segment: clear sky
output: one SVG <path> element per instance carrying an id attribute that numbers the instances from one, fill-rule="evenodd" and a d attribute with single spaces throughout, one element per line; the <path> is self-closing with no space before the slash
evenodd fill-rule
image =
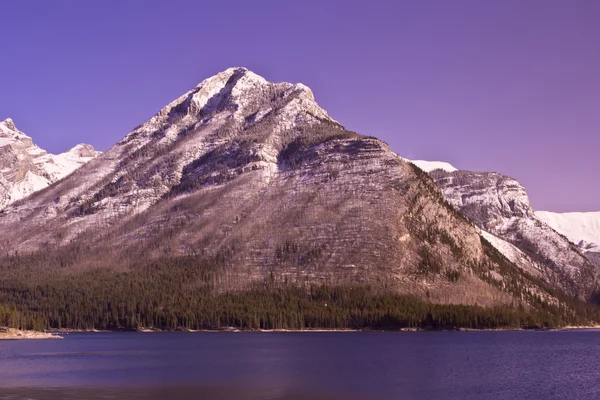
<path id="1" fill-rule="evenodd" d="M 600 0 L 504 0 L 500 1 L 432 0 L 394 1 L 160 1 L 0 0 L 0 120 L 9 117 L 42 147 L 57 153 L 85 141 L 104 151 L 162 107 L 204 79 L 231 66 L 245 66 L 272 81 L 302 82 L 311 87 L 319 104 L 349 129 L 386 140 L 394 151 L 407 158 L 449 161 L 460 169 L 496 171 L 516 178 L 526 186 L 535 209 L 558 211 L 600 211 Z"/>

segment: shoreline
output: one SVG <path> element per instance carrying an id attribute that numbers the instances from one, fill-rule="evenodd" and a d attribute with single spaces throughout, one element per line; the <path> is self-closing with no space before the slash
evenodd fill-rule
<path id="1" fill-rule="evenodd" d="M 50 333 L 46 332 L 27 330 L 21 330 L 13 328 L 6 328 L 2 327 L 4 328 L 0 328 L 0 340 L 29 340 L 52 339 L 62 339 L 63 337 L 57 334 Z"/>
<path id="2" fill-rule="evenodd" d="M 600 325 L 594 325 L 590 326 L 569 326 L 554 328 L 536 328 L 512 327 L 483 329 L 471 328 L 441 329 L 407 328 L 393 329 L 325 329 L 321 328 L 313 329 L 240 329 L 231 327 L 218 329 L 201 329 L 197 330 L 187 329 L 165 330 L 154 328 L 139 328 L 135 330 L 117 329 L 113 330 L 57 329 L 48 329 L 43 332 L 29 331 L 21 331 L 31 334 L 36 334 L 46 335 L 50 338 L 61 338 L 60 334 L 79 333 L 166 333 L 171 332 L 194 333 L 345 333 L 368 332 L 495 332 L 528 331 L 534 332 L 543 331 L 565 331 L 588 330 L 600 330 Z"/>
<path id="3" fill-rule="evenodd" d="M 594 325 L 590 326 L 567 326 L 560 328 L 554 329 L 560 331 L 579 330 L 596 330 L 600 329 L 600 325 Z"/>

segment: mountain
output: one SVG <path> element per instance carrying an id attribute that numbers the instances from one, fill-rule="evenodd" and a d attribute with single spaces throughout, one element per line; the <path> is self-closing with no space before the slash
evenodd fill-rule
<path id="1" fill-rule="evenodd" d="M 14 123 L 10 118 L 0 122 L 0 209 L 35 192 L 44 188 L 68 175 L 81 166 L 99 155 L 90 145 L 80 144 L 68 151 L 57 155 L 50 154 L 33 143 L 32 139 L 16 128 Z"/>
<path id="2" fill-rule="evenodd" d="M 519 268 L 480 236 L 480 230 L 449 204 L 428 175 L 391 151 L 383 141 L 346 130 L 317 104 L 311 90 L 303 84 L 272 83 L 244 68 L 231 68 L 205 80 L 160 110 L 156 115 L 127 134 L 121 141 L 65 178 L 0 212 L 0 241 L 7 253 L 0 262 L 0 303 L 23 307 L 24 318 L 37 326 L 106 327 L 153 325 L 172 329 L 227 325 L 258 327 L 493 326 L 512 324 L 557 324 L 584 315 L 574 312 L 584 306 L 573 304 L 573 293 L 584 299 L 590 294 L 595 277 L 576 251 L 573 264 L 582 279 L 559 268 Z M 527 258 L 513 248 L 515 258 Z"/>
<path id="3" fill-rule="evenodd" d="M 578 244 L 579 247 L 594 264 L 600 269 L 600 212 L 581 212 L 557 213 L 542 211 L 537 211 L 536 216 L 561 234 L 565 236 L 572 242 Z"/>
<path id="4" fill-rule="evenodd" d="M 482 235 L 509 259 L 528 271 L 539 270 L 550 279 L 572 295 L 587 296 L 593 292 L 596 285 L 596 269 L 577 247 L 538 217 L 531 206 L 526 191 L 519 182 L 511 178 L 497 173 L 487 172 L 475 172 L 458 170 L 451 166 L 433 162 L 418 161 L 414 164 L 423 166 L 434 180 L 448 202 L 482 230 Z"/>

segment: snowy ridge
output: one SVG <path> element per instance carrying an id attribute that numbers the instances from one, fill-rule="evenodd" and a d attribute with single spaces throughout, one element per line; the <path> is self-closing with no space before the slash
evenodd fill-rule
<path id="1" fill-rule="evenodd" d="M 590 245 L 600 246 L 600 212 L 582 212 L 558 213 L 543 211 L 537 211 L 536 216 L 551 227 L 568 238 L 572 242 L 579 245 L 583 241 L 588 246 L 580 245 L 584 249 Z"/>
<path id="2" fill-rule="evenodd" d="M 95 151 L 91 145 L 79 144 L 67 152 L 56 155 L 48 153 L 34 144 L 31 138 L 16 128 L 14 123 L 10 118 L 0 122 L 0 210 L 8 205 L 44 188 L 68 175 L 81 166 L 98 156 L 100 152 Z"/>
<path id="3" fill-rule="evenodd" d="M 425 172 L 429 173 L 435 170 L 442 170 L 447 172 L 451 172 L 458 171 L 458 169 L 446 162 L 433 161 L 417 160 L 408 160 L 417 166 Z"/>
<path id="4" fill-rule="evenodd" d="M 202 81 L 194 88 L 162 108 L 155 116 L 132 131 L 115 146 L 108 151 L 106 157 L 115 160 L 121 160 L 134 151 L 147 147 L 177 145 L 186 132 L 203 132 L 199 134 L 188 134 L 186 148 L 179 149 L 173 157 L 176 161 L 175 169 L 169 174 L 169 181 L 158 190 L 168 191 L 168 186 L 181 180 L 184 167 L 202 155 L 227 142 L 228 138 L 218 139 L 210 136 L 227 126 L 232 134 L 249 123 L 258 124 L 270 116 L 276 118 L 277 122 L 273 124 L 271 136 L 267 141 L 267 145 L 255 150 L 260 160 L 255 163 L 255 167 L 264 171 L 266 180 L 270 179 L 271 172 L 275 167 L 277 151 L 277 134 L 298 126 L 309 126 L 325 120 L 338 124 L 316 102 L 311 89 L 300 83 L 272 83 L 244 67 L 232 67 Z M 138 202 L 138 212 L 148 207 L 157 199 L 153 193 L 142 202 Z M 107 168 L 106 174 L 114 172 L 113 183 L 122 177 L 127 171 Z M 269 107 L 262 106 L 265 101 L 271 102 Z M 151 179 L 163 180 L 157 176 Z"/>

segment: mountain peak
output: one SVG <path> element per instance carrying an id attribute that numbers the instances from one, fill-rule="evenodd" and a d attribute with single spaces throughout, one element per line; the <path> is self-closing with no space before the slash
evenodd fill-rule
<path id="1" fill-rule="evenodd" d="M 234 110 L 234 117 L 243 115 L 259 98 L 269 92 L 272 96 L 272 102 L 285 97 L 295 98 L 304 103 L 301 108 L 305 108 L 309 111 L 329 119 L 326 112 L 317 105 L 312 90 L 307 86 L 301 83 L 294 84 L 285 82 L 278 83 L 270 82 L 263 77 L 244 67 L 231 67 L 202 81 L 193 89 L 173 102 L 163 109 L 162 113 L 175 107 L 181 108 L 183 105 L 187 114 L 201 111 L 205 113 L 217 111 L 228 105 Z"/>
<path id="2" fill-rule="evenodd" d="M 0 124 L 4 125 L 7 128 L 14 131 L 17 130 L 16 125 L 15 127 L 14 121 L 10 118 L 6 118 L 4 121 L 0 122 Z"/>
<path id="3" fill-rule="evenodd" d="M 97 151 L 96 151 L 92 145 L 80 143 L 75 146 L 66 152 L 68 154 L 79 157 L 84 158 L 86 158 L 95 157 L 102 153 Z"/>
<path id="4" fill-rule="evenodd" d="M 28 146 L 32 144 L 31 138 L 19 130 L 16 126 L 11 118 L 8 118 L 0 122 L 0 146 L 13 145 L 21 146 L 23 145 Z"/>
<path id="5" fill-rule="evenodd" d="M 8 134 L 12 134 L 21 133 L 16 127 L 13 120 L 10 118 L 6 118 L 5 120 L 0 122 L 0 133 Z"/>
<path id="6" fill-rule="evenodd" d="M 288 129 L 300 123 L 314 123 L 325 120 L 338 124 L 315 101 L 312 89 L 301 83 L 294 84 L 285 82 L 273 83 L 244 67 L 231 67 L 204 80 L 189 91 L 168 104 L 152 118 L 129 133 L 122 143 L 141 137 L 149 138 L 165 131 L 169 137 L 172 132 L 191 130 L 214 123 L 215 128 L 226 121 L 233 126 L 239 127 L 249 122 L 254 123 L 266 116 L 277 114 L 281 122 L 279 126 L 283 129 Z"/>

